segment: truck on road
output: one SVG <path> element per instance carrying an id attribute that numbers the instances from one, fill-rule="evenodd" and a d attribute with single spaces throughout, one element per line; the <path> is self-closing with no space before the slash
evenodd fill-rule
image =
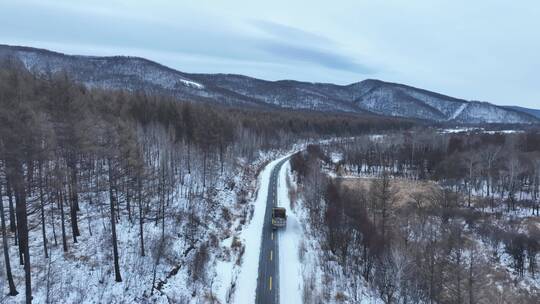
<path id="1" fill-rule="evenodd" d="M 286 225 L 286 221 L 287 217 L 286 213 L 286 209 L 282 207 L 273 207 L 272 210 L 272 227 L 274 230 L 278 228 L 285 227 Z"/>

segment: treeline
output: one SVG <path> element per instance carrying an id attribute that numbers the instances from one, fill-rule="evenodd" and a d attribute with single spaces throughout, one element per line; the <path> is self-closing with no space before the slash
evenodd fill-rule
<path id="1" fill-rule="evenodd" d="M 321 243 L 320 259 L 324 275 L 334 278 L 342 278 L 343 282 L 337 282 L 342 292 L 339 296 L 354 303 L 362 300 L 362 286 L 366 282 L 377 291 L 381 300 L 386 303 L 483 303 L 498 300 L 514 303 L 537 303 L 537 294 L 518 287 L 499 271 L 502 255 L 506 254 L 511 262 L 508 266 L 514 270 L 519 281 L 527 274 L 534 279 L 537 275 L 537 266 L 540 249 L 540 231 L 523 229 L 513 221 L 507 222 L 483 213 L 475 208 L 467 208 L 467 197 L 451 188 L 435 187 L 411 191 L 409 201 L 404 201 L 387 166 L 366 186 L 345 184 L 341 178 L 330 178 L 324 171 L 333 165 L 320 146 L 310 146 L 305 153 L 298 153 L 291 160 L 291 167 L 297 176 L 304 205 L 307 211 L 310 230 Z M 319 296 L 304 292 L 306 302 L 314 301 Z M 504 287 L 502 292 L 496 288 L 497 284 Z M 322 294 L 327 297 L 337 297 L 338 295 Z"/>
<path id="2" fill-rule="evenodd" d="M 467 206 L 472 205 L 474 197 L 482 197 L 486 199 L 476 201 L 477 206 L 490 207 L 494 209 L 501 204 L 506 205 L 506 211 L 516 210 L 517 204 L 530 208 L 531 212 L 540 215 L 540 132 L 532 130 L 527 132 L 510 134 L 469 133 L 441 134 L 431 131 L 424 132 L 388 134 L 382 139 L 372 140 L 368 136 L 340 146 L 338 150 L 343 153 L 343 164 L 358 174 L 376 175 L 386 170 L 395 176 L 424 180 L 428 179 L 435 180 L 457 192 L 467 193 Z"/>
<path id="3" fill-rule="evenodd" d="M 412 122 L 388 119 L 384 120 L 366 117 L 295 112 L 244 110 L 178 101 L 165 96 L 154 96 L 139 92 L 125 92 L 91 89 L 72 82 L 62 73 L 38 77 L 27 71 L 18 62 L 3 62 L 0 66 L 0 177 L 2 241 L 9 294 L 14 296 L 19 292 L 12 275 L 13 259 L 18 258 L 18 264 L 24 267 L 26 302 L 32 302 L 33 273 L 31 257 L 40 254 L 47 260 L 53 250 L 73 251 L 82 235 L 95 233 L 95 218 L 108 219 L 108 224 L 103 223 L 103 230 L 110 232 L 112 257 L 111 261 L 116 282 L 122 281 L 117 225 L 126 223 L 138 228 L 138 251 L 141 256 L 148 255 L 145 232 L 149 222 L 161 228 L 161 233 L 153 243 L 152 254 L 154 258 L 152 293 L 155 287 L 156 269 L 167 246 L 167 220 L 186 228 L 182 235 L 190 251 L 199 244 L 194 260 L 189 263 L 194 277 L 200 277 L 202 263 L 207 258 L 206 245 L 201 243 L 205 229 L 205 218 L 221 209 L 209 196 L 217 179 L 235 166 L 237 158 L 253 160 L 260 150 L 282 148 L 301 139 L 354 134 L 373 130 L 409 128 Z M 172 203 L 181 196 L 190 202 L 180 210 Z M 49 288 L 53 283 L 48 275 L 47 280 L 46 302 L 52 302 Z M 179 225 L 180 217 L 184 226 Z"/>

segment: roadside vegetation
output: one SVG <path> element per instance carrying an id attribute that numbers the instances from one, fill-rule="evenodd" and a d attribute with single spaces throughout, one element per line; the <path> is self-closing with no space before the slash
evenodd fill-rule
<path id="1" fill-rule="evenodd" d="M 540 295 L 540 281 L 538 271 L 540 243 L 540 216 L 538 209 L 540 202 L 540 133 L 533 130 L 527 132 L 487 134 L 483 132 L 448 134 L 431 131 L 403 132 L 361 137 L 330 145 L 312 146 L 292 158 L 291 165 L 299 185 L 294 195 L 306 209 L 307 228 L 320 244 L 318 270 L 305 274 L 307 283 L 315 276 L 326 280 L 331 288 L 321 290 L 307 284 L 304 292 L 306 303 L 322 299 L 319 303 L 370 303 L 376 299 L 385 303 L 537 303 Z"/>

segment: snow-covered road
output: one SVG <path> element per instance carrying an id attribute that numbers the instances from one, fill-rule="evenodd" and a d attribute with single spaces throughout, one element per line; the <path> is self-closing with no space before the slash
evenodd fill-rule
<path id="1" fill-rule="evenodd" d="M 256 199 L 254 203 L 254 213 L 250 222 L 240 234 L 240 238 L 245 245 L 245 251 L 242 264 L 236 282 L 236 291 L 232 303 L 241 304 L 253 304 L 258 298 L 263 303 L 302 303 L 302 273 L 299 255 L 299 246 L 302 236 L 302 228 L 290 205 L 287 177 L 290 173 L 290 165 L 287 159 L 291 155 L 287 155 L 271 162 L 262 170 L 259 176 L 259 186 Z M 272 232 L 267 220 L 268 205 L 274 203 L 287 209 L 287 229 Z M 258 281 L 259 283 L 259 295 L 257 296 Z"/>
<path id="2" fill-rule="evenodd" d="M 251 221 L 241 233 L 240 238 L 245 246 L 245 251 L 242 265 L 236 283 L 237 286 L 233 302 L 237 304 L 251 304 L 255 302 L 258 278 L 259 274 L 259 262 L 265 218 L 268 196 L 270 189 L 272 172 L 276 166 L 291 155 L 287 155 L 270 162 L 262 171 L 259 176 L 259 186 L 256 199 L 254 203 L 254 212 Z"/>

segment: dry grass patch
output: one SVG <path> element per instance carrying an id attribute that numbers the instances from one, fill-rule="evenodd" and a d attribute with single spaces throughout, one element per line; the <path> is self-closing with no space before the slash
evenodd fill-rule
<path id="1" fill-rule="evenodd" d="M 414 193 L 432 193 L 438 187 L 435 183 L 428 181 L 418 181 L 403 179 L 391 179 L 391 186 L 397 188 L 397 194 L 398 198 L 396 202 L 396 206 L 403 206 L 410 202 L 414 202 Z M 372 182 L 378 178 L 369 178 L 339 178 L 343 186 L 352 189 L 358 189 L 363 188 L 369 190 Z"/>

